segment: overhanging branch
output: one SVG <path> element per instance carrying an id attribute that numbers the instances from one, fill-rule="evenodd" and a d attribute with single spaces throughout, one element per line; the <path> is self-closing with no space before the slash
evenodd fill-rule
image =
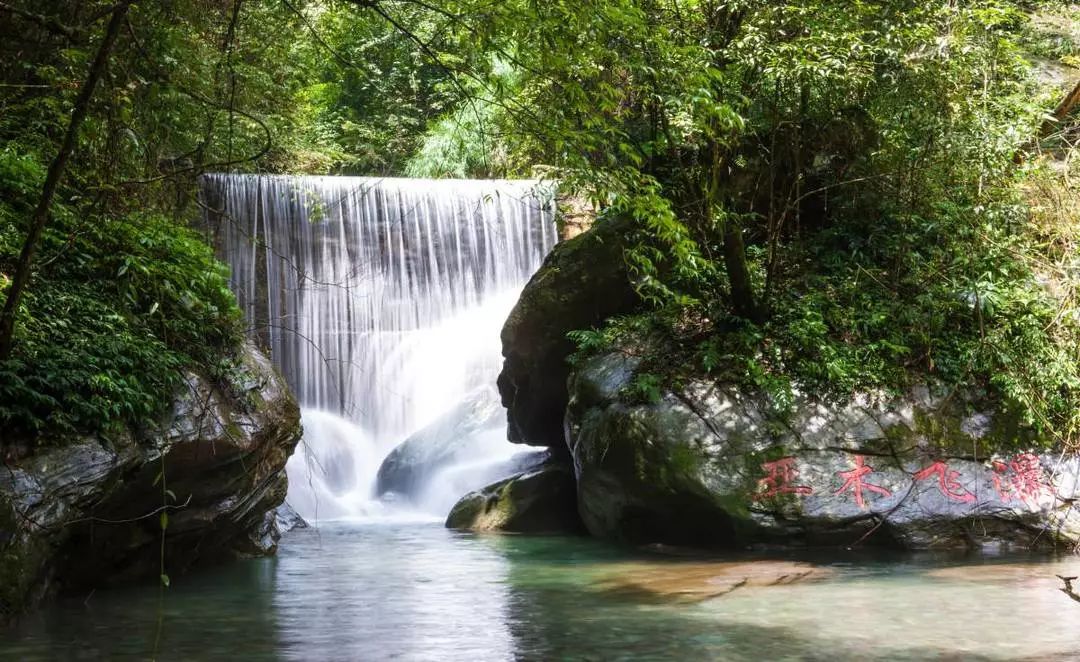
<path id="1" fill-rule="evenodd" d="M 31 22 L 54 34 L 73 40 L 78 36 L 79 30 L 70 26 L 64 24 L 54 18 L 15 7 L 8 3 L 4 2 L 0 2 L 0 10 L 14 15 L 26 21 Z"/>

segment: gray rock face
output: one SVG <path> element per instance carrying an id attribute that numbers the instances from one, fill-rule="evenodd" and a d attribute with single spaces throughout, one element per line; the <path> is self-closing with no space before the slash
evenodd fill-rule
<path id="1" fill-rule="evenodd" d="M 278 536 L 273 510 L 283 501 L 287 486 L 283 468 L 300 435 L 298 406 L 266 358 L 251 345 L 244 348 L 242 376 L 225 385 L 212 384 L 197 375 L 189 375 L 168 416 L 154 429 L 122 432 L 111 438 L 81 438 L 9 464 L 0 475 L 0 617 L 24 610 L 57 589 L 72 589 L 161 574 L 159 559 L 163 523 L 165 527 L 166 573 L 175 575 L 198 563 L 242 555 L 273 553 Z"/>
<path id="2" fill-rule="evenodd" d="M 1080 538 L 1080 514 L 1072 503 L 1078 492 L 1079 460 L 1036 451 L 994 455 L 993 451 L 1022 434 L 1007 417 L 979 406 L 978 398 L 935 393 L 923 386 L 898 399 L 867 393 L 839 405 L 800 396 L 790 417 L 774 416 L 766 402 L 710 382 L 691 382 L 680 392 L 667 391 L 656 403 L 635 403 L 622 395 L 636 368 L 634 360 L 614 352 L 587 363 L 571 378 L 566 437 L 574 459 L 581 517 L 595 536 L 629 541 L 740 546 L 757 543 L 825 545 L 880 544 L 909 549 L 1018 546 L 1023 548 L 1074 545 Z"/>
<path id="3" fill-rule="evenodd" d="M 524 289 L 502 330 L 504 365 L 497 382 L 503 403 L 507 410 L 510 441 L 563 450 L 562 416 L 567 402 L 566 380 L 570 372 L 565 360 L 575 347 L 566 335 L 569 331 L 594 327 L 609 317 L 631 311 L 640 302 L 629 281 L 623 259 L 625 236 L 630 230 L 630 223 L 623 219 L 606 219 L 582 234 L 557 245 Z"/>
<path id="4" fill-rule="evenodd" d="M 576 514 L 575 482 L 572 469 L 564 462 L 554 459 L 526 472 L 495 483 L 465 496 L 454 506 L 447 519 L 446 526 L 450 528 L 478 531 L 495 531 L 519 533 L 581 533 L 583 528 Z"/>

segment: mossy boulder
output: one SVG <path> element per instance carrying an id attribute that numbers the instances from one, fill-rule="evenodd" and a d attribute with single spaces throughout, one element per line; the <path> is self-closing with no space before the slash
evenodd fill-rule
<path id="1" fill-rule="evenodd" d="M 549 447 L 565 453 L 562 420 L 567 401 L 566 381 L 569 373 L 567 359 L 575 344 L 566 336 L 569 331 L 595 327 L 610 317 L 631 311 L 640 303 L 625 268 L 623 253 L 632 224 L 626 218 L 603 219 L 587 231 L 556 246 L 526 286 L 501 332 L 504 364 L 497 383 L 503 404 L 507 409 L 510 441 Z"/>
<path id="2" fill-rule="evenodd" d="M 229 378 L 217 383 L 189 373 L 168 414 L 157 425 L 141 430 L 124 430 L 111 436 L 81 437 L 11 461 L 0 475 L 0 618 L 24 611 L 56 591 L 81 590 L 116 582 L 183 572 L 195 565 L 233 557 L 273 553 L 277 539 L 275 509 L 283 502 L 287 486 L 284 467 L 300 436 L 299 408 L 280 377 L 253 345 L 243 347 L 239 369 Z M 162 526 L 165 530 L 165 568 L 160 563 Z"/>
<path id="3" fill-rule="evenodd" d="M 465 496 L 454 507 L 447 518 L 446 527 L 474 531 L 496 531 L 518 533 L 582 533 L 583 528 L 577 514 L 574 476 L 571 466 L 556 458 L 548 461 L 537 468 L 495 483 Z"/>
<path id="4" fill-rule="evenodd" d="M 579 510 L 586 526 L 594 536 L 636 543 L 665 543 L 736 547 L 760 544 L 803 545 L 879 544 L 907 549 L 1074 546 L 1080 538 L 1080 514 L 1074 510 L 1080 462 L 1056 452 L 1039 451 L 1037 445 L 1018 450 L 1016 444 L 1039 441 L 1020 434 L 1014 420 L 978 395 L 921 385 L 900 396 L 866 392 L 837 403 L 797 394 L 792 409 L 779 413 L 767 398 L 727 385 L 688 377 L 680 388 L 664 388 L 656 401 L 643 403 L 630 387 L 638 367 L 637 360 L 617 351 L 586 361 L 571 378 L 566 430 L 577 477 Z"/>

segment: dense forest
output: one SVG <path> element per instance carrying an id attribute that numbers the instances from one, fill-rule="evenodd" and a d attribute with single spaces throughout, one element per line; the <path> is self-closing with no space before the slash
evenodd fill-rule
<path id="1" fill-rule="evenodd" d="M 577 337 L 585 351 L 624 333 L 661 334 L 680 361 L 772 391 L 780 401 L 795 382 L 843 394 L 865 386 L 901 386 L 918 374 L 986 385 L 1002 395 L 1027 422 L 1073 444 L 1080 422 L 1074 236 L 1067 111 L 1051 115 L 1075 76 L 1077 40 L 1071 7 L 1050 2 L 505 2 L 237 2 L 222 2 L 3 4 L 1 261 L 5 294 L 25 270 L 26 290 L 7 300 L 0 408 L 6 438 L 46 443 L 52 435 L 152 417 L 186 366 L 222 372 L 242 328 L 219 266 L 189 227 L 200 213 L 193 182 L 202 171 L 232 171 L 475 177 L 543 176 L 597 205 L 603 214 L 634 218 L 626 259 L 647 309 Z"/>

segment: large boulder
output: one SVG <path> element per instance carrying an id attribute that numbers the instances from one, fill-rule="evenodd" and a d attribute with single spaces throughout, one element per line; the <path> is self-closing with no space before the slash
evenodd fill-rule
<path id="1" fill-rule="evenodd" d="M 286 495 L 285 463 L 301 434 L 297 404 L 266 358 L 249 344 L 242 351 L 241 369 L 226 383 L 211 382 L 196 374 L 189 374 L 168 415 L 155 427 L 136 431 L 126 430 L 107 437 L 85 437 L 9 462 L 0 476 L 0 617 L 23 611 L 55 591 L 87 588 L 123 580 L 178 574 L 199 563 L 274 552 L 278 536 L 274 511 Z M 160 563 L 164 530 L 164 568 Z"/>
<path id="2" fill-rule="evenodd" d="M 554 458 L 539 466 L 523 473 L 492 484 L 461 498 L 451 511 L 446 522 L 446 527 L 474 531 L 496 531 L 518 533 L 581 533 L 583 529 L 577 515 L 575 483 L 572 468 L 564 461 Z"/>
<path id="3" fill-rule="evenodd" d="M 556 246 L 526 286 L 506 322 L 501 333 L 504 363 L 498 382 L 502 403 L 507 408 L 508 432 L 511 441 L 552 448 L 565 453 L 562 420 L 567 401 L 566 381 L 569 373 L 566 357 L 574 350 L 573 342 L 566 337 L 569 331 L 595 327 L 610 317 L 631 311 L 639 302 L 627 273 L 623 254 L 631 224 L 626 219 L 612 218 L 600 221 L 591 229 Z"/>
<path id="4" fill-rule="evenodd" d="M 881 544 L 905 549 L 1074 546 L 1080 538 L 1080 514 L 1075 509 L 1080 461 L 1059 453 L 1014 449 L 1025 432 L 984 398 L 921 386 L 900 397 L 866 393 L 837 404 L 797 395 L 793 410 L 778 414 L 767 399 L 721 384 L 688 378 L 682 388 L 664 390 L 656 401 L 641 401 L 640 390 L 628 389 L 638 367 L 636 360 L 616 351 L 587 362 L 572 375 L 566 430 L 577 476 L 579 510 L 586 526 L 594 536 L 636 543 L 667 543 L 738 547 L 755 544 L 826 545 Z"/>

